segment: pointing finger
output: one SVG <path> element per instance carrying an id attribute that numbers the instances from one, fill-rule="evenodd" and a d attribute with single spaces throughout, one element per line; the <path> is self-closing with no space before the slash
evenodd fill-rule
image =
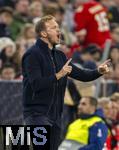
<path id="1" fill-rule="evenodd" d="M 104 65 L 109 64 L 111 61 L 111 59 L 109 59 L 104 62 L 101 64 Z"/>
<path id="2" fill-rule="evenodd" d="M 71 57 L 66 63 L 65 66 L 68 66 L 72 59 Z"/>

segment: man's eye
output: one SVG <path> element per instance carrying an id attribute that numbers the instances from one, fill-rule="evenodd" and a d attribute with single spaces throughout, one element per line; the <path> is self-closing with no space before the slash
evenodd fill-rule
<path id="1" fill-rule="evenodd" d="M 53 27 L 50 29 L 55 29 L 57 27 Z"/>

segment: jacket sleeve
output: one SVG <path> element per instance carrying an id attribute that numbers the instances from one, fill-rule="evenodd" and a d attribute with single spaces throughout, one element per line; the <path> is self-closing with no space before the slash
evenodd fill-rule
<path id="1" fill-rule="evenodd" d="M 27 76 L 28 79 L 30 84 L 31 84 L 31 87 L 34 92 L 36 92 L 40 90 L 44 90 L 44 89 L 52 87 L 53 83 L 57 81 L 55 74 L 53 74 L 49 76 L 46 77 L 42 76 L 42 71 L 40 63 L 38 58 L 34 54 L 30 54 L 26 56 L 25 56 L 22 62 L 23 69 L 23 73 L 26 77 Z"/>
<path id="2" fill-rule="evenodd" d="M 82 69 L 78 67 L 71 63 L 70 64 L 72 67 L 72 72 L 68 75 L 71 77 L 78 80 L 86 82 L 95 80 L 96 79 L 100 77 L 101 76 L 103 75 L 99 73 L 97 69 L 93 70 L 86 69 Z"/>
<path id="3" fill-rule="evenodd" d="M 107 134 L 108 136 L 108 131 L 107 127 L 104 123 L 100 122 L 98 123 L 97 123 L 92 127 L 90 128 L 89 133 L 89 144 L 79 149 L 80 150 L 102 150 L 104 146 L 105 141 L 106 143 Z"/>

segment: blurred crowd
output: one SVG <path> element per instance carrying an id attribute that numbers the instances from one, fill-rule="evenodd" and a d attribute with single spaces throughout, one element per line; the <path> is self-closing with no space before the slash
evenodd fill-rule
<path id="1" fill-rule="evenodd" d="M 95 69 L 99 63 L 106 59 L 110 58 L 112 63 L 110 64 L 111 72 L 100 79 L 100 86 L 98 93 L 99 101 L 98 99 L 99 105 L 103 110 L 105 117 L 106 122 L 110 130 L 112 143 L 110 145 L 116 150 L 117 145 L 119 145 L 119 0 L 94 0 L 92 3 L 92 0 L 0 0 L 0 80 L 22 80 L 21 60 L 23 55 L 28 48 L 35 42 L 36 38 L 35 29 L 35 25 L 40 18 L 45 15 L 52 15 L 56 17 L 56 19 L 60 26 L 62 34 L 62 38 L 61 43 L 56 46 L 66 54 L 68 58 L 72 57 L 72 62 L 78 66 L 84 68 L 91 69 Z M 69 79 L 67 86 L 65 97 L 64 114 L 64 123 L 63 128 L 67 129 L 67 127 L 72 121 L 76 119 L 77 110 L 77 106 L 81 98 L 85 96 L 94 96 L 96 92 L 96 89 L 99 83 L 94 82 L 85 84 L 75 80 Z"/>

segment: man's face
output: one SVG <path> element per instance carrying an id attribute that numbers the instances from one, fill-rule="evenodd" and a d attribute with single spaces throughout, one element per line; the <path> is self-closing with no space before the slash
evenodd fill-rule
<path id="1" fill-rule="evenodd" d="M 13 47 L 13 46 L 10 45 L 6 47 L 5 50 L 5 55 L 9 58 L 13 57 L 14 53 L 15 55 L 15 51 Z"/>
<path id="2" fill-rule="evenodd" d="M 112 119 L 114 119 L 115 120 L 117 116 L 118 110 L 118 106 L 116 102 L 114 101 L 112 101 Z"/>
<path id="3" fill-rule="evenodd" d="M 92 60 L 92 55 L 88 53 L 84 53 L 86 54 L 81 55 L 83 60 L 85 61 L 89 61 Z"/>
<path id="4" fill-rule="evenodd" d="M 29 5 L 29 1 L 27 0 L 21 0 L 17 3 L 16 8 L 17 12 L 24 14 L 27 14 L 28 12 Z"/>
<path id="5" fill-rule="evenodd" d="M 5 25 L 10 25 L 12 23 L 13 19 L 12 15 L 6 12 L 5 12 L 1 14 L 0 17 L 1 22 L 7 24 Z"/>
<path id="6" fill-rule="evenodd" d="M 15 77 L 15 72 L 13 68 L 4 68 L 1 74 L 1 78 L 5 80 L 13 80 Z"/>
<path id="7" fill-rule="evenodd" d="M 114 0 L 114 1 L 116 4 L 117 7 L 119 5 L 119 1 L 118 0 Z"/>
<path id="8" fill-rule="evenodd" d="M 74 3 L 75 1 L 75 6 L 78 7 L 78 6 L 83 4 L 89 0 L 75 0 Z"/>
<path id="9" fill-rule="evenodd" d="M 42 11 L 42 7 L 40 3 L 40 1 L 35 8 L 31 11 L 31 15 L 34 17 L 41 17 L 43 15 Z"/>
<path id="10" fill-rule="evenodd" d="M 29 39 L 35 38 L 36 34 L 35 36 L 35 31 L 34 27 L 30 27 L 30 28 L 26 30 L 25 35 L 26 38 Z"/>
<path id="11" fill-rule="evenodd" d="M 119 27 L 118 27 L 114 29 L 111 33 L 112 39 L 115 41 L 113 42 L 117 42 L 118 44 L 119 40 Z"/>
<path id="12" fill-rule="evenodd" d="M 95 107 L 90 104 L 90 102 L 89 98 L 82 98 L 78 107 L 78 113 L 79 115 L 84 114 L 93 114 L 95 111 Z"/>
<path id="13" fill-rule="evenodd" d="M 105 6 L 107 7 L 111 7 L 111 6 L 115 5 L 115 4 L 114 0 L 103 0 L 99 1 Z"/>
<path id="14" fill-rule="evenodd" d="M 46 24 L 46 30 L 45 31 L 47 35 L 47 37 L 46 37 L 51 44 L 54 45 L 61 43 L 60 42 L 61 33 L 59 27 L 58 23 L 54 20 L 53 19 L 51 20 L 47 22 L 46 22 L 45 26 Z"/>
<path id="15" fill-rule="evenodd" d="M 104 114 L 106 118 L 110 118 L 110 117 L 112 114 L 112 106 L 111 102 L 109 102 L 103 106 L 103 108 Z"/>

